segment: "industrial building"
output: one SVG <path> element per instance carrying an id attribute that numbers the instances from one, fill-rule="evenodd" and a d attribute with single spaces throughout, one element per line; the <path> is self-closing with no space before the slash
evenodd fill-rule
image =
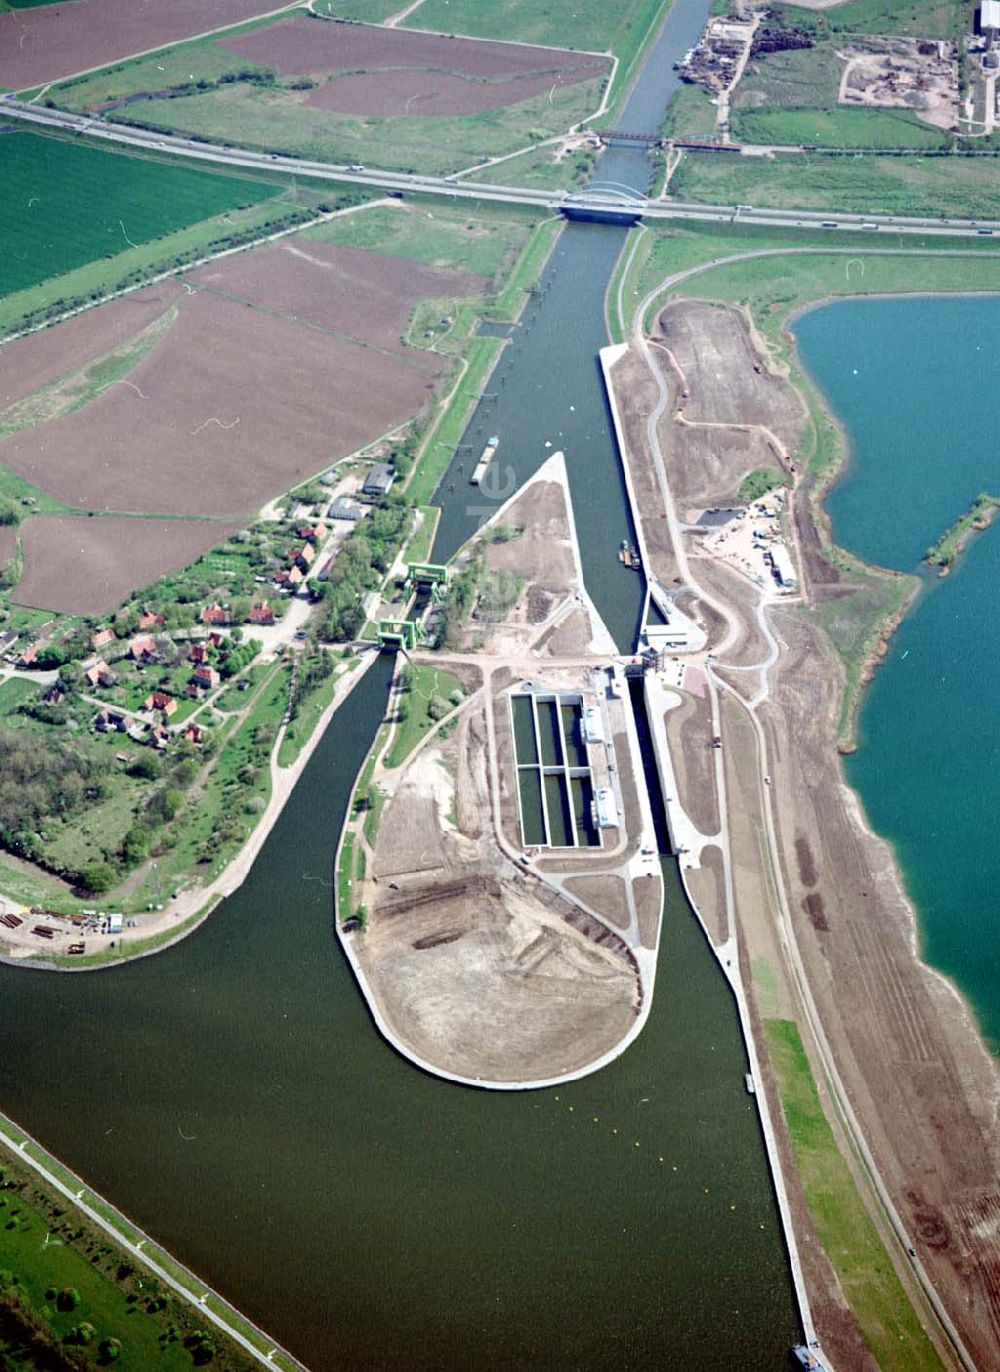
<path id="1" fill-rule="evenodd" d="M 372 467 L 365 480 L 362 491 L 366 495 L 380 497 L 386 495 L 396 479 L 396 471 L 390 464 L 376 463 Z"/>
<path id="2" fill-rule="evenodd" d="M 771 559 L 775 578 L 783 588 L 793 590 L 798 588 L 798 575 L 787 549 L 783 544 L 775 544 L 771 550 Z"/>

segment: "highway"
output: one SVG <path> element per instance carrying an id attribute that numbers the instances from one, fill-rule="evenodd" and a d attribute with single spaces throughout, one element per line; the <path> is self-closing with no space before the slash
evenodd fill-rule
<path id="1" fill-rule="evenodd" d="M 154 152 L 165 152 L 191 159 L 258 171 L 262 170 L 369 187 L 397 195 L 416 194 L 544 208 L 554 212 L 630 214 L 651 221 L 739 222 L 769 227 L 835 230 L 864 234 L 879 232 L 926 237 L 1000 237 L 1000 221 L 852 213 L 651 200 L 619 188 L 592 185 L 584 192 L 570 192 L 489 184 L 452 176 L 417 175 L 352 165 L 344 166 L 284 155 L 230 147 L 40 107 L 8 97 L 0 99 L 0 116 Z"/>

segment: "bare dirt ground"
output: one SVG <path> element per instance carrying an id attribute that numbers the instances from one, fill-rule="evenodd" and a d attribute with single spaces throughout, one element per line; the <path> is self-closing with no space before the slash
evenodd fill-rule
<path id="1" fill-rule="evenodd" d="M 240 22 L 276 8 L 272 0 L 145 0 L 138 5 L 132 0 L 74 0 L 70 2 L 0 13 L 0 86 L 19 89 L 54 80 L 213 29 Z"/>
<path id="2" fill-rule="evenodd" d="M 599 911 L 602 917 L 620 928 L 629 928 L 629 917 L 624 880 L 615 876 L 602 875 L 598 876 L 573 877 L 565 882 L 566 889 L 590 907 Z"/>
<path id="3" fill-rule="evenodd" d="M 700 867 L 687 870 L 686 879 L 693 901 L 713 943 L 718 944 L 724 942 L 728 935 L 724 895 L 724 861 L 722 852 L 717 844 L 709 844 L 702 849 L 699 857 Z"/>
<path id="4" fill-rule="evenodd" d="M 735 665 L 750 665 L 763 661 L 768 655 L 769 647 L 753 614 L 753 607 L 759 598 L 759 588 L 751 584 L 734 571 L 708 558 L 699 558 L 691 563 L 693 572 L 708 592 L 720 600 L 741 609 L 739 637 L 725 652 L 724 663 Z M 754 675 L 747 683 L 756 689 L 759 679 Z"/>
<path id="5" fill-rule="evenodd" d="M 362 342 L 409 359 L 412 364 L 435 373 L 441 365 L 432 353 L 405 346 L 401 340 L 413 308 L 423 299 L 481 296 L 489 284 L 486 279 L 469 273 L 440 271 L 409 259 L 389 257 L 346 246 L 287 239 L 280 243 L 224 259 L 197 270 L 189 278 L 192 282 L 266 310 L 278 312 L 302 323 Z"/>
<path id="6" fill-rule="evenodd" d="M 772 703 L 765 708 L 765 725 L 781 761 L 774 780 L 785 881 L 791 896 L 798 941 L 825 1027 L 881 1171 L 925 1264 L 979 1366 L 995 1366 L 1000 1358 L 1000 1153 L 996 1125 L 998 1075 L 959 996 L 917 958 L 912 911 L 903 895 L 890 848 L 866 829 L 855 796 L 844 786 L 834 745 L 839 703 L 839 667 L 815 630 L 799 615 L 783 614 L 781 627 L 789 646 L 772 678 Z"/>
<path id="7" fill-rule="evenodd" d="M 46 387 L 62 377 L 113 351 L 166 312 L 183 290 L 177 282 L 164 282 L 80 314 L 54 327 L 45 329 L 0 347 L 0 409 L 4 409 Z"/>
<path id="8" fill-rule="evenodd" d="M 622 941 L 515 867 L 491 841 L 484 716 L 482 705 L 469 708 L 455 735 L 443 744 L 433 743 L 415 754 L 386 804 L 380 824 L 369 893 L 372 910 L 366 931 L 353 944 L 379 1010 L 401 1042 L 434 1067 L 462 1075 L 500 1081 L 543 1079 L 571 1071 L 610 1051 L 633 1023 L 640 999 L 637 972 Z"/>
<path id="9" fill-rule="evenodd" d="M 122 519 L 110 518 L 92 519 L 70 516 L 31 516 L 21 525 L 25 571 L 12 597 L 17 604 L 73 615 L 101 615 L 122 603 L 132 591 L 186 565 L 237 531 L 241 525 L 236 521 Z M 0 544 L 0 563 L 4 555 Z"/>
<path id="10" fill-rule="evenodd" d="M 758 468 L 778 466 L 772 446 L 765 436 L 756 431 L 730 426 L 715 428 L 676 424 L 668 413 L 661 422 L 659 435 L 664 454 L 670 453 L 671 488 L 680 511 L 690 506 L 699 509 L 737 504 L 740 482 L 748 473 Z"/>
<path id="11" fill-rule="evenodd" d="M 958 64 L 956 47 L 951 43 L 942 44 L 943 56 L 937 42 L 926 42 L 904 37 L 859 39 L 839 51 L 838 56 L 845 62 L 838 93 L 839 103 L 878 107 L 900 107 L 910 109 L 922 120 L 939 128 L 950 129 L 959 117 Z"/>
<path id="12" fill-rule="evenodd" d="M 676 578 L 678 569 L 665 513 L 655 516 L 645 512 L 662 511 L 663 502 L 646 433 L 646 420 L 657 401 L 657 390 L 642 359 L 631 349 L 612 368 L 611 375 L 626 440 L 626 454 L 637 506 L 643 513 L 642 528 L 653 575 L 665 586 L 670 586 Z"/>
<path id="13" fill-rule="evenodd" d="M 207 288 L 176 295 L 177 316 L 172 326 L 127 376 L 74 413 L 16 434 L 0 445 L 0 460 L 68 504 L 113 511 L 225 515 L 245 514 L 338 457 L 359 448 L 422 409 L 433 393 L 444 362 L 431 353 L 402 347 L 398 340 L 412 304 L 423 295 L 482 289 L 479 277 L 442 272 L 373 254 L 309 243 L 248 253 L 191 278 L 234 287 L 235 300 Z M 18 387 L 55 372 L 73 348 L 60 351 L 61 328 L 74 329 L 75 320 L 51 333 L 28 337 L 0 349 L 0 364 Z M 126 302 L 115 302 L 85 315 L 84 341 L 93 349 L 119 337 Z M 135 318 L 162 306 L 165 294 L 151 295 Z M 369 307 L 365 292 L 378 282 Z M 260 305 L 248 310 L 244 297 Z"/>
<path id="14" fill-rule="evenodd" d="M 561 72 L 529 73 L 486 80 L 457 74 L 425 70 L 379 71 L 334 77 L 309 94 L 306 105 L 342 114 L 380 118 L 407 117 L 455 117 L 503 108 L 547 92 L 557 85 L 574 84 L 602 74 L 601 64 L 594 61 L 589 70 L 581 67 L 565 75 Z"/>
<path id="15" fill-rule="evenodd" d="M 702 834 L 711 835 L 719 831 L 719 812 L 714 773 L 714 751 L 711 745 L 712 731 L 709 698 L 685 695 L 682 704 L 665 713 L 664 722 L 678 786 L 680 803 Z"/>
<path id="16" fill-rule="evenodd" d="M 684 406 L 684 416 L 689 422 L 764 425 L 790 450 L 794 449 L 805 414 L 803 402 L 783 378 L 772 371 L 768 356 L 753 337 L 746 317 L 736 308 L 680 299 L 662 309 L 653 335 L 669 348 L 687 381 L 689 396 Z"/>
<path id="17" fill-rule="evenodd" d="M 545 78 L 539 89 L 549 89 L 553 83 L 574 84 L 607 74 L 608 59 L 591 54 L 461 38 L 419 31 L 347 24 L 320 23 L 301 15 L 222 41 L 220 45 L 289 76 L 329 73 L 378 73 L 423 74 L 431 85 L 438 74 L 477 79 L 502 92 L 534 78 Z M 480 108 L 493 108 L 527 97 L 517 94 Z M 357 113 L 378 113 L 362 106 Z"/>

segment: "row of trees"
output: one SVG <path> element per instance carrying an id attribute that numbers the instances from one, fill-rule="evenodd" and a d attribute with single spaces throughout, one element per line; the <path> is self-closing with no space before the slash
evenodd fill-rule
<path id="1" fill-rule="evenodd" d="M 320 636 L 329 641 L 348 641 L 356 637 L 363 627 L 364 614 L 359 601 L 365 592 L 376 587 L 392 564 L 406 535 L 410 520 L 410 511 L 404 497 L 391 495 L 384 504 L 374 510 L 341 550 L 323 589 L 323 610 L 319 628 Z"/>

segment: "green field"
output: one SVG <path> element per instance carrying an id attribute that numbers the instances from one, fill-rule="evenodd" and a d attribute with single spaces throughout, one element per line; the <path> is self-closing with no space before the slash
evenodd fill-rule
<path id="1" fill-rule="evenodd" d="M 727 204 L 744 203 L 756 206 L 870 213 L 988 218 L 1000 217 L 1000 179 L 993 158 L 877 156 L 854 157 L 823 154 L 791 154 L 770 159 L 723 157 L 710 153 L 686 153 L 670 184 L 673 198 Z"/>
<path id="2" fill-rule="evenodd" d="M 449 704 L 454 693 L 464 694 L 462 684 L 454 675 L 430 666 L 410 666 L 409 671 L 410 689 L 401 697 L 406 703 L 403 707 L 404 717 L 398 721 L 390 746 L 383 760 L 387 769 L 400 766 L 421 741 L 424 734 L 432 727 L 431 702 L 436 697 Z"/>
<path id="3" fill-rule="evenodd" d="M 409 0 L 317 0 L 312 9 L 318 14 L 361 21 L 368 23 L 380 23 L 406 7 Z"/>
<path id="4" fill-rule="evenodd" d="M 735 139 L 744 143 L 787 145 L 802 144 L 820 147 L 902 148 L 943 147 L 949 142 L 942 133 L 901 108 L 881 110 L 839 106 L 831 109 L 801 109 L 757 110 L 739 113 L 731 122 Z"/>
<path id="5" fill-rule="evenodd" d="M 443 270 L 467 271 L 493 279 L 510 268 L 527 240 L 533 221 L 524 214 L 507 215 L 503 210 L 493 211 L 486 207 L 452 209 L 435 204 L 432 210 L 424 205 L 401 205 L 396 208 L 376 205 L 362 214 L 331 221 L 306 232 L 305 237 L 328 243 L 341 244 L 394 256 L 410 258 Z"/>
<path id="6" fill-rule="evenodd" d="M 971 30 L 973 5 L 952 0 L 850 0 L 845 4 L 823 12 L 788 4 L 778 4 L 774 6 L 787 24 L 822 33 L 852 33 L 897 34 L 931 38 L 946 38 L 954 36 L 956 28 L 963 21 Z"/>
<path id="7" fill-rule="evenodd" d="M 548 95 L 536 96 L 515 105 L 470 116 L 385 119 L 343 115 L 304 105 L 309 92 L 232 84 L 218 90 L 171 99 L 155 99 L 132 108 L 132 119 L 150 127 L 322 160 L 345 162 L 359 161 L 406 172 L 435 174 L 451 172 L 521 148 L 531 138 L 557 133 L 591 113 L 598 103 L 598 81 L 560 87 L 550 100 Z"/>
<path id="8" fill-rule="evenodd" d="M 700 140 L 708 138 L 715 133 L 717 110 L 707 90 L 703 86 L 692 84 L 682 84 L 671 101 L 659 130 L 665 137 L 682 140 Z"/>
<path id="9" fill-rule="evenodd" d="M 851 1310 L 882 1372 L 920 1372 L 941 1367 L 940 1360 L 922 1328 L 856 1188 L 823 1110 L 796 1025 L 788 1020 L 764 1020 L 769 1051 L 778 1082 L 783 1111 L 808 1205 L 824 1248 L 836 1272 Z"/>
<path id="10" fill-rule="evenodd" d="M 4 187 L 4 210 L 0 260 L 0 295 L 7 296 L 98 259 L 114 257 L 137 244 L 145 244 L 198 221 L 272 198 L 277 188 L 262 181 L 231 177 L 96 148 L 38 134 L 18 132 L 0 139 L 0 180 Z"/>

